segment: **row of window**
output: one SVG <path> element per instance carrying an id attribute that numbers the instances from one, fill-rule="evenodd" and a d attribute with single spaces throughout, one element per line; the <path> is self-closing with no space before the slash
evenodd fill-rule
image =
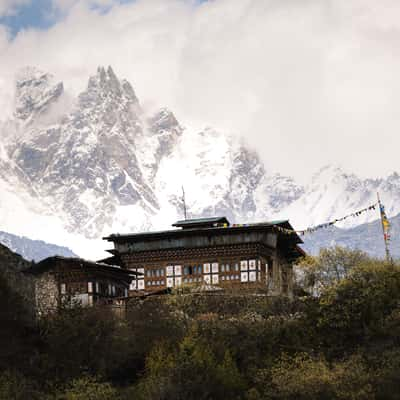
<path id="1" fill-rule="evenodd" d="M 71 295 L 86 294 L 84 293 L 92 294 L 96 294 L 112 296 L 126 296 L 127 294 L 125 289 L 117 286 L 116 285 L 103 282 L 69 282 L 68 284 L 64 283 L 60 283 L 60 294 L 64 295 L 68 294 Z"/>
<path id="2" fill-rule="evenodd" d="M 228 275 L 224 276 L 221 276 L 221 280 L 238 280 L 240 279 L 240 275 Z"/>
<path id="3" fill-rule="evenodd" d="M 164 268 L 159 268 L 161 269 L 149 269 L 146 271 L 146 275 L 148 278 L 151 277 L 159 277 L 164 276 L 165 271 Z"/>
<path id="4" fill-rule="evenodd" d="M 226 263 L 216 263 L 218 262 L 183 266 L 179 265 L 171 265 L 164 268 L 157 268 L 147 269 L 145 273 L 146 279 L 146 284 L 143 277 L 133 281 L 130 287 L 131 290 L 143 290 L 145 286 L 164 286 L 165 284 L 169 287 L 179 286 L 183 283 L 205 282 L 207 284 L 217 284 L 221 281 L 232 281 L 250 282 L 261 281 L 261 261 L 256 259 L 242 260 L 240 262 Z M 272 266 L 268 265 L 268 272 L 269 278 L 272 278 Z M 145 271 L 144 268 L 137 268 L 136 271 L 140 272 Z M 166 276 L 166 283 L 164 276 Z"/>
<path id="5" fill-rule="evenodd" d="M 192 266 L 185 266 L 183 272 L 184 270 L 184 275 L 191 275 L 202 274 L 203 268 L 203 266 L 201 265 L 196 265 Z"/>
<path id="6" fill-rule="evenodd" d="M 146 282 L 146 286 L 161 286 L 165 284 L 165 281 L 163 280 L 160 280 L 156 281 L 148 281 Z"/>
<path id="7" fill-rule="evenodd" d="M 234 272 L 252 270 L 260 270 L 261 266 L 261 262 L 254 259 L 252 260 L 242 260 L 241 262 L 229 263 L 216 263 L 218 262 L 193 265 L 185 265 L 182 269 L 182 265 L 168 266 L 166 268 L 148 269 L 146 271 L 146 277 L 149 278 L 169 276 L 194 275 L 200 275 L 202 274 Z M 144 268 L 133 269 L 140 273 L 144 272 Z"/>
<path id="8" fill-rule="evenodd" d="M 220 267 L 220 271 L 222 272 L 239 271 L 239 263 L 235 263 L 233 264 L 221 264 Z"/>
<path id="9" fill-rule="evenodd" d="M 183 282 L 185 283 L 189 283 L 202 282 L 203 280 L 203 278 L 201 277 L 194 277 L 192 278 L 183 278 Z"/>

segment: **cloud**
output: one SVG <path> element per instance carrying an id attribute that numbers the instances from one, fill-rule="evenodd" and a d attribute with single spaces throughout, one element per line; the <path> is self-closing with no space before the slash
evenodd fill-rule
<path id="1" fill-rule="evenodd" d="M 396 0 L 351 0 L 216 0 L 203 3 L 179 0 L 140 0 L 127 4 L 97 0 L 97 6 L 110 6 L 108 12 L 95 7 L 93 1 L 54 0 L 65 16 L 48 31 L 28 30 L 5 42 L 0 33 L 0 88 L 7 96 L 0 96 L 0 105 L 10 103 L 11 77 L 17 67 L 32 64 L 51 72 L 64 81 L 67 90 L 76 93 L 85 87 L 88 75 L 93 74 L 98 65 L 112 65 L 117 74 L 130 80 L 143 103 L 171 107 L 184 125 L 197 127 L 209 125 L 242 135 L 260 153 L 268 169 L 302 177 L 326 163 L 337 163 L 365 176 L 385 174 L 400 168 L 397 150 L 400 146 L 400 80 L 398 72 L 400 67 L 400 3 Z"/>
<path id="2" fill-rule="evenodd" d="M 31 3 L 32 0 L 0 0 L 0 17 L 11 15 L 15 14 L 20 6 L 22 6 Z"/>
<path id="3" fill-rule="evenodd" d="M 90 8 L 97 8 L 95 7 L 104 8 L 102 7 L 108 8 L 114 5 L 120 5 L 119 1 L 113 0 L 52 0 L 52 4 L 54 9 L 62 12 L 67 12 L 77 5 L 83 5 Z"/>

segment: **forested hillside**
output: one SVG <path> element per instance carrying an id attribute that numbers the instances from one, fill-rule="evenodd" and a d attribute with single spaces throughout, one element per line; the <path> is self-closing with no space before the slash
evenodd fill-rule
<path id="1" fill-rule="evenodd" d="M 155 400 L 168 399 L 241 399 L 245 400 L 276 399 L 399 399 L 400 371 L 400 266 L 370 259 L 362 253 L 333 248 L 303 262 L 295 300 L 272 298 L 236 292 L 220 294 L 196 294 L 186 290 L 170 295 L 131 301 L 126 320 L 119 320 L 102 308 L 61 310 L 59 315 L 43 319 L 33 328 L 27 326 L 23 318 L 27 305 L 2 276 L 0 280 L 0 399 L 126 400 L 131 399 Z M 311 291 L 319 296 L 310 296 Z"/>

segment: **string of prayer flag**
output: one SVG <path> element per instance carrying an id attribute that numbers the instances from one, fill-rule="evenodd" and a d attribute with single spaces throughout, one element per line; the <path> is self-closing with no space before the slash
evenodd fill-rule
<path id="1" fill-rule="evenodd" d="M 375 203 L 367 207 L 339 218 L 337 218 L 331 221 L 301 230 L 293 230 L 277 226 L 275 226 L 275 229 L 282 233 L 289 234 L 295 234 L 303 236 L 308 233 L 312 233 L 318 230 L 327 228 L 337 223 L 345 220 L 352 217 L 352 218 L 357 217 L 362 214 L 371 210 L 375 210 L 379 203 Z M 385 224 L 389 224 L 387 217 Z"/>

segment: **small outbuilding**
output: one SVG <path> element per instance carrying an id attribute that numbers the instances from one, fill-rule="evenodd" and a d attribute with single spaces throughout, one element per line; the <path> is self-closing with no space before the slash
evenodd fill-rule
<path id="1" fill-rule="evenodd" d="M 57 311 L 62 306 L 71 306 L 75 305 L 86 306 L 114 304 L 121 305 L 128 296 L 128 290 L 133 278 L 136 278 L 137 273 L 117 266 L 75 258 L 69 258 L 58 256 L 54 256 L 45 259 L 25 270 L 25 274 L 30 275 L 32 279 L 34 288 L 34 298 L 36 315 L 39 316 Z"/>

